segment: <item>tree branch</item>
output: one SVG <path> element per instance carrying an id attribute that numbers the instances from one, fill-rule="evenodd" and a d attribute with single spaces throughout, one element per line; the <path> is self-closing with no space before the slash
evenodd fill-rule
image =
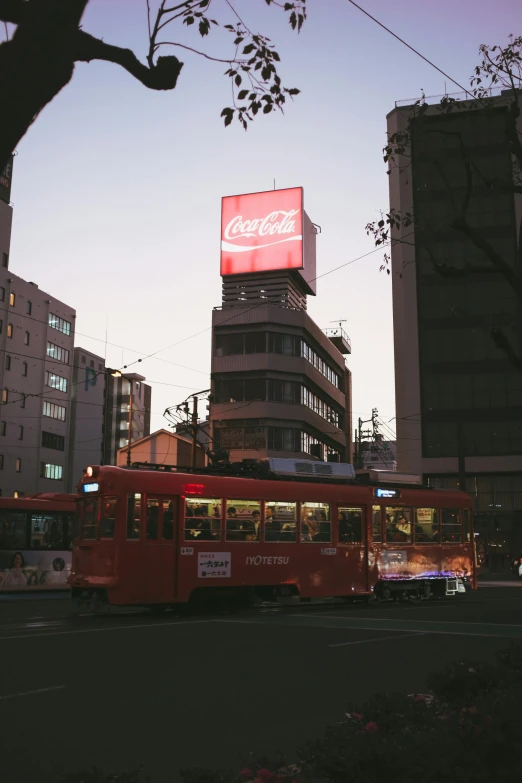
<path id="1" fill-rule="evenodd" d="M 225 59 L 213 57 L 205 53 L 191 47 L 184 45 L 180 43 L 167 41 L 161 41 L 156 44 L 157 47 L 168 45 L 175 46 L 185 49 L 214 62 L 219 62 L 227 64 L 231 64 L 234 63 L 239 64 L 246 61 L 230 59 Z"/>
<path id="2" fill-rule="evenodd" d="M 77 35 L 73 52 L 75 60 L 87 62 L 94 60 L 101 60 L 118 64 L 148 88 L 158 90 L 170 90 L 176 87 L 177 79 L 184 64 L 174 56 L 162 57 L 158 58 L 157 64 L 149 68 L 138 60 L 135 54 L 129 49 L 125 49 L 108 44 L 80 30 Z"/>
<path id="3" fill-rule="evenodd" d="M 14 24 L 18 24 L 21 20 L 25 11 L 24 7 L 26 4 L 25 0 L 0 0 L 0 21 Z"/>
<path id="4" fill-rule="evenodd" d="M 512 267 L 503 260 L 493 248 L 491 244 L 479 234 L 480 233 L 470 226 L 465 218 L 459 217 L 452 221 L 451 226 L 462 233 L 469 238 L 476 248 L 482 251 L 498 272 L 502 274 L 521 299 L 522 299 L 522 276 Z"/>
<path id="5" fill-rule="evenodd" d="M 506 353 L 510 362 L 518 371 L 522 372 L 522 358 L 517 355 L 509 340 L 502 330 L 498 329 L 492 329 L 490 333 L 496 347 Z"/>

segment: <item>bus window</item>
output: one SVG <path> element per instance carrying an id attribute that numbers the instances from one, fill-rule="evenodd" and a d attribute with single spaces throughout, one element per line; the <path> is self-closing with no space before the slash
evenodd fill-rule
<path id="1" fill-rule="evenodd" d="M 463 529 L 463 542 L 471 542 L 471 513 L 470 509 L 463 509 L 462 513 Z"/>
<path id="2" fill-rule="evenodd" d="M 460 509 L 444 508 L 441 511 L 441 520 L 442 524 L 441 531 L 442 543 L 461 543 L 462 539 L 462 530 L 461 513 Z"/>
<path id="3" fill-rule="evenodd" d="M 411 508 L 399 507 L 386 507 L 385 511 L 386 515 L 386 543 L 411 543 L 412 537 Z"/>
<path id="4" fill-rule="evenodd" d="M 159 502 L 157 499 L 147 498 L 146 534 L 146 538 L 149 540 L 157 540 L 158 536 L 159 518 Z"/>
<path id="5" fill-rule="evenodd" d="M 439 538 L 438 515 L 437 509 L 429 508 L 415 508 L 415 541 L 418 543 L 439 543 Z"/>
<path id="6" fill-rule="evenodd" d="M 187 498 L 186 501 L 185 516 L 184 537 L 185 541 L 216 541 L 220 540 L 221 521 L 221 499 Z"/>
<path id="7" fill-rule="evenodd" d="M 338 514 L 339 536 L 339 543 L 349 543 L 358 544 L 362 543 L 362 508 L 357 508 L 338 507 Z"/>
<path id="8" fill-rule="evenodd" d="M 375 504 L 372 508 L 373 524 L 372 528 L 373 534 L 372 536 L 374 544 L 375 542 L 379 543 L 382 542 L 382 515 L 381 506 Z"/>
<path id="9" fill-rule="evenodd" d="M 324 543 L 331 542 L 330 506 L 328 504 L 307 502 L 301 504 L 301 542 L 319 542 Z"/>
<path id="10" fill-rule="evenodd" d="M 0 513 L 0 549 L 22 549 L 26 548 L 27 542 L 27 513 L 24 511 L 18 511 L 2 510 Z"/>
<path id="11" fill-rule="evenodd" d="M 250 542 L 259 540 L 260 515 L 260 509 L 261 505 L 259 501 L 231 500 L 227 500 L 226 518 L 226 541 L 248 541 Z"/>
<path id="12" fill-rule="evenodd" d="M 265 541 L 270 542 L 296 542 L 297 514 L 297 504 L 293 502 L 265 502 Z"/>
<path id="13" fill-rule="evenodd" d="M 163 508 L 163 519 L 162 538 L 165 540 L 173 540 L 174 524 L 174 501 L 164 501 Z"/>
<path id="14" fill-rule="evenodd" d="M 64 530 L 64 518 L 62 513 L 58 512 L 43 513 L 41 512 L 31 512 L 30 519 L 30 545 L 32 549 L 66 549 Z"/>
<path id="15" fill-rule="evenodd" d="M 74 515 L 66 513 L 62 516 L 64 516 L 64 525 L 65 547 L 70 551 L 72 547 L 72 541 L 74 521 Z"/>
<path id="16" fill-rule="evenodd" d="M 98 498 L 86 498 L 81 505 L 80 513 L 81 515 L 80 538 L 85 539 L 97 539 Z"/>
<path id="17" fill-rule="evenodd" d="M 128 502 L 127 511 L 127 539 L 131 539 L 135 540 L 140 538 L 141 516 L 141 493 L 129 494 L 127 498 Z"/>
<path id="18" fill-rule="evenodd" d="M 100 534 L 101 538 L 113 538 L 114 536 L 116 512 L 116 506 L 117 498 L 105 497 L 101 499 L 101 521 Z"/>

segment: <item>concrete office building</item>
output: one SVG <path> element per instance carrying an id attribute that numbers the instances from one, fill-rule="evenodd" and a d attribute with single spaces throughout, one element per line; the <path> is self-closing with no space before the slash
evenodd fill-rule
<path id="1" fill-rule="evenodd" d="M 72 380 L 71 356 L 73 351 L 75 310 L 43 291 L 34 283 L 25 281 L 10 272 L 8 267 L 1 267 L 0 272 L 0 351 L 2 359 L 0 366 L 0 386 L 2 390 L 2 405 L 0 409 L 0 487 L 4 496 L 22 496 L 38 492 L 64 492 L 67 484 L 67 464 L 70 412 L 70 387 Z"/>
<path id="2" fill-rule="evenodd" d="M 492 337 L 499 329 L 517 354 L 522 357 L 522 307 L 513 287 L 465 233 L 451 225 L 465 202 L 469 174 L 462 153 L 470 160 L 471 178 L 466 220 L 515 273 L 522 274 L 517 232 L 522 220 L 522 197 L 499 187 L 488 187 L 487 182 L 496 178 L 512 181 L 513 164 L 510 142 L 505 133 L 506 121 L 513 94 L 501 93 L 488 109 L 474 109 L 466 99 L 457 103 L 450 114 L 442 112 L 439 105 L 429 106 L 423 118 L 411 120 L 411 160 L 398 155 L 390 175 L 390 207 L 415 215 L 415 225 L 394 234 L 395 239 L 408 234 L 407 242 L 392 245 L 392 270 L 395 360 L 398 470 L 422 475 L 433 487 L 461 487 L 474 496 L 477 540 L 504 554 L 522 544 L 522 374 Z M 388 116 L 388 136 L 408 128 L 414 107 L 398 105 Z M 458 272 L 451 277 L 439 275 L 436 264 Z"/>
<path id="3" fill-rule="evenodd" d="M 75 492 L 77 484 L 84 472 L 85 466 L 102 464 L 104 449 L 104 415 L 106 392 L 106 380 L 105 359 L 81 347 L 75 347 L 73 362 L 73 382 L 71 388 L 71 415 L 68 484 L 68 491 Z"/>
<path id="4" fill-rule="evenodd" d="M 223 199 L 222 266 L 223 290 L 222 305 L 214 310 L 212 318 L 212 359 L 211 366 L 212 400 L 210 411 L 213 447 L 229 450 L 231 461 L 266 458 L 272 456 L 351 462 L 351 374 L 345 364 L 344 355 L 350 353 L 350 342 L 340 327 L 325 334 L 306 313 L 307 295 L 315 295 L 315 254 L 316 230 L 303 209 L 301 188 Z M 280 255 L 270 255 L 275 245 Z"/>
<path id="5" fill-rule="evenodd" d="M 129 445 L 129 434 L 132 443 L 150 434 L 151 398 L 151 387 L 145 383 L 145 377 L 134 373 L 116 376 L 112 375 L 110 370 L 106 370 L 106 389 L 103 454 L 103 464 L 110 465 L 117 465 L 117 455 L 119 450 Z"/>

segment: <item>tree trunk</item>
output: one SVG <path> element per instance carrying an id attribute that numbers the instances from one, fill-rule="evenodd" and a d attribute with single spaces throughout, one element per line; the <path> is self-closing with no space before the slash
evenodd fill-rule
<path id="1" fill-rule="evenodd" d="M 74 48 L 77 31 L 88 0 L 31 0 L 20 4 L 21 10 L 17 28 L 11 40 L 0 45 L 0 172 L 5 167 L 11 154 L 37 116 L 71 79 L 74 68 Z"/>

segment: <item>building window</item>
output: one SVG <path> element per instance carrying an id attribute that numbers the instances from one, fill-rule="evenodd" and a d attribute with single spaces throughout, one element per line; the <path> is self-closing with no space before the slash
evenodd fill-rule
<path id="1" fill-rule="evenodd" d="M 27 314 L 30 315 L 32 314 L 32 303 L 31 301 L 27 301 L 26 308 Z"/>
<path id="2" fill-rule="evenodd" d="M 8 324 L 7 332 L 7 336 L 8 338 L 12 338 L 13 336 L 13 326 L 12 324 Z"/>
<path id="3" fill-rule="evenodd" d="M 28 372 L 28 364 L 27 362 L 23 362 L 22 367 L 23 368 L 22 373 L 23 376 L 27 376 Z"/>
<path id="4" fill-rule="evenodd" d="M 27 407 L 26 406 L 26 395 L 22 393 L 21 399 L 21 403 L 20 407 L 23 408 Z"/>
<path id="5" fill-rule="evenodd" d="M 86 358 L 83 354 L 81 357 L 81 362 L 82 364 L 86 364 Z"/>
<path id="6" fill-rule="evenodd" d="M 51 388 L 64 392 L 67 392 L 68 382 L 67 378 L 58 375 L 49 371 L 46 371 L 45 380 L 45 384 Z"/>
<path id="7" fill-rule="evenodd" d="M 16 472 L 20 474 L 22 466 L 22 462 L 21 458 L 17 458 L 16 460 L 15 467 Z"/>
<path id="8" fill-rule="evenodd" d="M 7 355 L 6 354 L 5 361 L 5 368 L 6 370 L 10 370 L 11 368 L 11 356 Z"/>
<path id="9" fill-rule="evenodd" d="M 8 402 L 9 394 L 7 387 L 2 390 L 2 403 L 5 404 Z"/>
<path id="10" fill-rule="evenodd" d="M 19 440 L 23 440 L 24 431 L 24 427 L 21 425 L 19 427 L 19 436 L 18 438 Z"/>
<path id="11" fill-rule="evenodd" d="M 58 405 L 47 401 L 43 401 L 43 416 L 44 416 L 64 421 L 66 420 L 66 407 Z"/>
<path id="12" fill-rule="evenodd" d="M 0 320 L 0 334 L 2 333 L 3 329 L 3 322 L 4 321 Z"/>
<path id="13" fill-rule="evenodd" d="M 13 307 L 15 306 L 16 296 L 14 292 L 11 292 L 9 296 L 9 305 Z"/>
<path id="14" fill-rule="evenodd" d="M 5 421 L 4 421 L 0 423 L 0 435 L 5 436 L 6 434 L 6 432 L 7 426 Z"/>
<path id="15" fill-rule="evenodd" d="M 8 254 L 7 253 L 3 253 L 2 256 L 2 267 L 4 268 L 8 268 L 9 258 Z"/>
<path id="16" fill-rule="evenodd" d="M 0 301 L 5 301 L 5 297 L 6 291 L 5 287 L 0 287 Z"/>
<path id="17" fill-rule="evenodd" d="M 4 466 L 4 455 L 0 455 L 0 470 L 3 470 Z"/>
<path id="18" fill-rule="evenodd" d="M 30 343 L 30 334 L 27 330 L 25 333 L 24 342 L 24 344 L 28 346 Z"/>
<path id="19" fill-rule="evenodd" d="M 61 318 L 54 314 L 50 313 L 49 312 L 48 321 L 50 327 L 59 331 L 66 335 L 70 335 L 71 331 L 71 323 Z"/>
<path id="20" fill-rule="evenodd" d="M 95 364 L 94 360 L 91 360 L 90 363 L 90 367 L 93 368 L 94 368 Z"/>
<path id="21" fill-rule="evenodd" d="M 47 342 L 47 356 L 59 362 L 67 364 L 69 363 L 69 351 L 51 342 Z"/>
<path id="22" fill-rule="evenodd" d="M 42 447 L 53 449 L 55 450 L 64 451 L 65 441 L 64 436 L 58 435 L 50 432 L 42 431 L 42 438 L 41 443 Z"/>
<path id="23" fill-rule="evenodd" d="M 63 476 L 63 466 L 47 463 L 41 463 L 40 477 L 43 478 L 55 480 L 62 480 Z"/>

